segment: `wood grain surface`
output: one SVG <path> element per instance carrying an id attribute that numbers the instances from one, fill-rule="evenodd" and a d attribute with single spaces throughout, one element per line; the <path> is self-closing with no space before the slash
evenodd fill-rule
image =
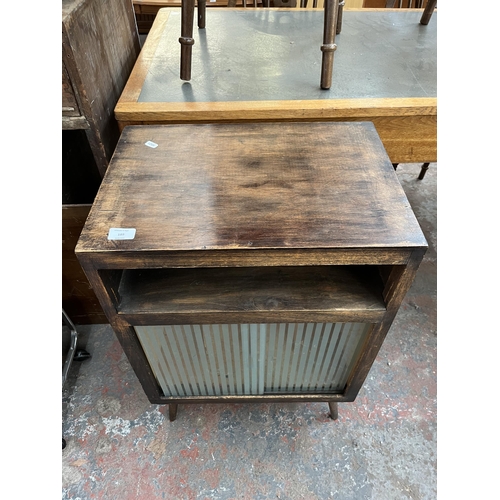
<path id="1" fill-rule="evenodd" d="M 384 316 L 386 308 L 382 296 L 382 285 L 375 266 L 337 266 L 293 267 L 282 267 L 198 269 L 167 269 L 129 270 L 124 272 L 119 291 L 120 304 L 118 312 L 134 324 L 142 324 L 141 317 L 147 317 L 146 324 L 150 324 L 152 315 L 162 324 L 254 323 L 280 321 L 294 322 L 337 321 L 344 319 L 350 321 L 378 321 Z"/>
<path id="2" fill-rule="evenodd" d="M 314 123 L 295 123 L 184 125 L 127 127 L 122 135 L 79 242 L 78 251 L 103 252 L 194 251 L 249 249 L 364 249 L 405 248 L 425 246 L 425 240 L 388 157 L 372 123 Z M 108 241 L 107 237 L 110 227 L 137 229 L 134 240 Z M 157 143 L 156 149 L 145 146 L 146 141 Z"/>

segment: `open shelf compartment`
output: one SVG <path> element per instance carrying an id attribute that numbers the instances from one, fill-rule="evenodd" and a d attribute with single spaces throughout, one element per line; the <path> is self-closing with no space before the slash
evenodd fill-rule
<path id="1" fill-rule="evenodd" d="M 272 322 L 347 321 L 375 322 L 381 319 L 386 311 L 383 295 L 383 284 L 378 271 L 378 266 L 285 266 L 280 267 L 231 268 L 137 269 L 123 270 L 118 289 L 117 313 L 133 324 L 191 324 Z"/>

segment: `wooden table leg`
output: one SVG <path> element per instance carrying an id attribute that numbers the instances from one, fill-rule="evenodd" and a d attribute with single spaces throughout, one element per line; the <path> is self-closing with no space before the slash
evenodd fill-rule
<path id="1" fill-rule="evenodd" d="M 424 178 L 425 174 L 429 167 L 429 163 L 423 163 L 420 173 L 418 177 L 418 180 L 422 180 Z"/>
<path id="2" fill-rule="evenodd" d="M 437 3 L 437 0 L 428 0 L 420 21 L 420 24 L 424 25 L 428 24 L 431 18 Z"/>
<path id="3" fill-rule="evenodd" d="M 178 404 L 176 403 L 169 403 L 169 419 L 171 422 L 175 420 L 176 419 Z"/>
<path id="4" fill-rule="evenodd" d="M 194 14 L 195 0 L 182 0 L 181 5 L 181 36 L 179 40 L 181 47 L 180 78 L 187 81 L 191 80 L 191 69 L 192 47 L 194 43 L 193 34 L 193 28 Z"/>
<path id="5" fill-rule="evenodd" d="M 336 402 L 328 402 L 329 407 L 330 411 L 330 416 L 333 420 L 337 420 L 338 418 L 338 403 Z"/>
<path id="6" fill-rule="evenodd" d="M 339 0 L 324 0 L 324 25 L 323 44 L 320 49 L 323 53 L 322 57 L 321 80 L 321 88 L 327 90 L 331 87 L 334 53 L 337 47 L 335 44 L 336 24 L 339 6 Z"/>

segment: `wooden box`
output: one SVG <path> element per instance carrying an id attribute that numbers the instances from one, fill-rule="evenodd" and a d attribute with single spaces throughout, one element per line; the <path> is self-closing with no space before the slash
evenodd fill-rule
<path id="1" fill-rule="evenodd" d="M 177 403 L 269 400 L 278 401 L 327 401 L 335 418 L 337 403 L 355 400 L 427 249 L 427 243 L 372 123 L 308 123 L 220 124 L 156 126 L 132 126 L 125 129 L 75 250 L 83 268 L 151 403 L 170 404 L 171 418 L 175 418 Z"/>

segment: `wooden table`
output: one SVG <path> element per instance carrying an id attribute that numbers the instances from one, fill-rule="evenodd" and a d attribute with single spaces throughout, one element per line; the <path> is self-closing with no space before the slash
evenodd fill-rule
<path id="1" fill-rule="evenodd" d="M 152 404 L 170 404 L 170 417 L 174 419 L 178 402 L 326 401 L 335 419 L 337 403 L 355 400 L 427 249 L 427 243 L 372 123 L 242 123 L 156 126 L 133 126 L 125 128 L 77 245 L 76 254 L 130 362 Z"/>
<path id="2" fill-rule="evenodd" d="M 422 9 L 354 9 L 344 11 L 342 34 L 337 35 L 332 87 L 328 92 L 319 88 L 323 11 L 301 9 L 208 9 L 206 30 L 194 29 L 193 68 L 191 82 L 187 83 L 179 79 L 180 37 L 180 9 L 161 9 L 124 90 L 115 108 L 115 115 L 121 128 L 133 124 L 291 121 L 373 121 L 392 162 L 437 162 L 436 32 L 437 12 L 427 26 L 419 25 Z"/>

